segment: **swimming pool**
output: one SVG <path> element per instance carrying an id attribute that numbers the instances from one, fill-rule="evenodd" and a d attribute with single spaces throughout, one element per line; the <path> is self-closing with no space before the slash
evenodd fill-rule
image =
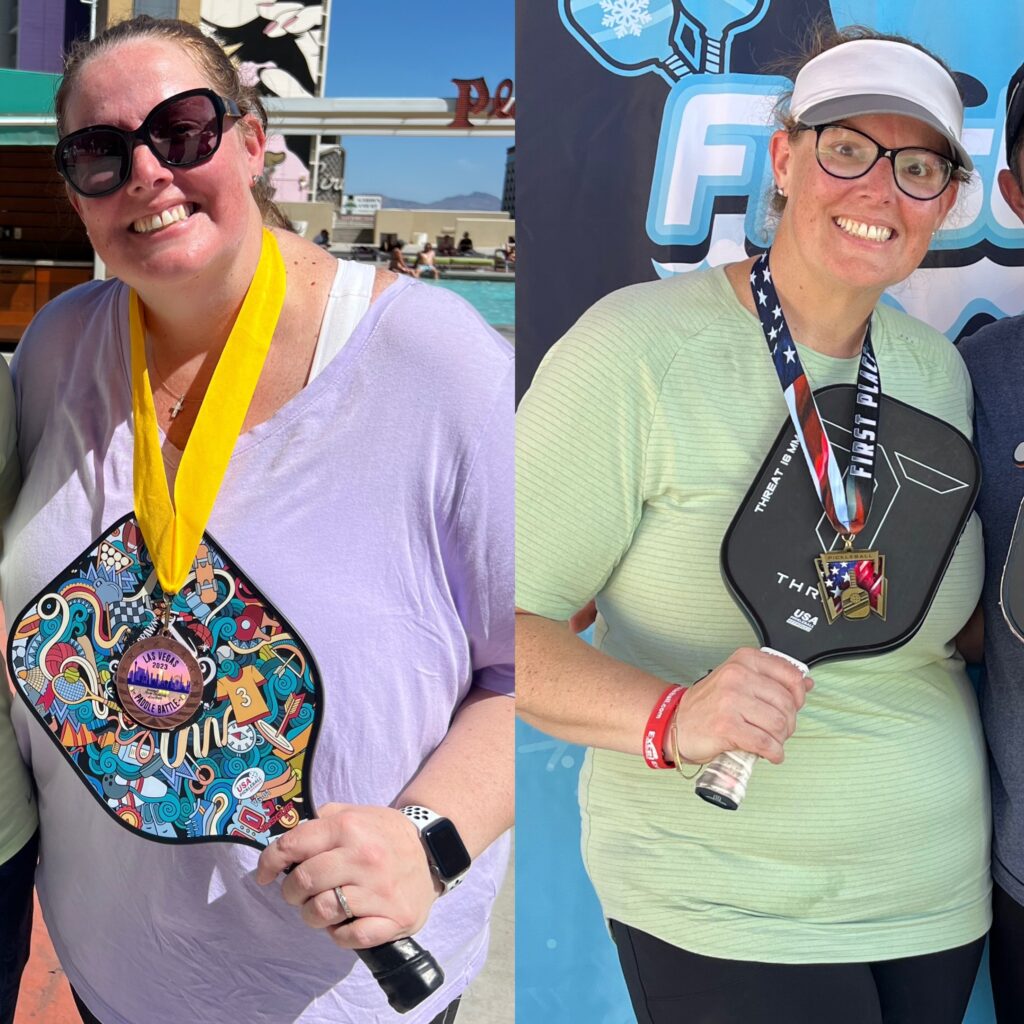
<path id="1" fill-rule="evenodd" d="M 434 281 L 428 278 L 420 278 L 427 283 L 433 284 L 453 291 L 465 299 L 477 309 L 487 322 L 493 325 L 515 325 L 515 282 L 447 280 Z"/>

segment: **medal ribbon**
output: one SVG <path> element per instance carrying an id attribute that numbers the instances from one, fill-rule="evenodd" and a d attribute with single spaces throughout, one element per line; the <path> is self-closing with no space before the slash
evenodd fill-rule
<path id="1" fill-rule="evenodd" d="M 265 362 L 284 300 L 286 281 L 285 266 L 274 236 L 264 227 L 260 259 L 238 315 L 214 371 L 185 448 L 176 477 L 172 504 L 161 449 L 155 406 L 146 362 L 144 314 L 137 292 L 132 288 L 129 303 L 134 431 L 134 502 L 137 517 L 161 586 L 167 595 L 177 593 L 187 579 Z"/>
<path id="2" fill-rule="evenodd" d="M 849 469 L 845 484 L 783 312 L 770 272 L 768 250 L 755 262 L 750 279 L 754 302 L 792 421 L 821 504 L 833 528 L 849 542 L 864 527 L 872 498 L 881 391 L 879 371 L 872 349 L 869 326 L 862 347 L 858 372 Z"/>

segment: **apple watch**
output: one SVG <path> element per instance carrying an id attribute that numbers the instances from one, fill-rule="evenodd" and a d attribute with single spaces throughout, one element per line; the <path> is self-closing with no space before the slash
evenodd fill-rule
<path id="1" fill-rule="evenodd" d="M 462 882 L 471 865 L 471 858 L 454 824 L 449 820 L 422 806 L 411 805 L 400 808 L 401 813 L 407 816 L 417 828 L 431 869 L 443 886 L 442 895 L 446 894 Z"/>

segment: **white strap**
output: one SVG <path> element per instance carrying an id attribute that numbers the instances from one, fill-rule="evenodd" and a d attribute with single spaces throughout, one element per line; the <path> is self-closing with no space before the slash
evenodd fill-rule
<path id="1" fill-rule="evenodd" d="M 376 273 L 375 265 L 339 260 L 339 265 L 324 314 L 313 357 L 307 383 L 316 378 L 347 343 L 360 319 L 364 316 L 369 307 Z"/>
<path id="2" fill-rule="evenodd" d="M 338 260 L 339 265 L 327 304 L 325 308 L 308 378 L 307 385 L 321 372 L 347 343 L 359 321 L 369 308 L 376 272 L 374 265 Z M 167 471 L 169 486 L 172 490 L 180 463 L 182 452 L 165 439 L 161 450 Z"/>

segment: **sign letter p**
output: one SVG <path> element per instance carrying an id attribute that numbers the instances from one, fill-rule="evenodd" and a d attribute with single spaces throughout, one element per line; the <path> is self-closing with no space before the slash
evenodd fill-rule
<path id="1" fill-rule="evenodd" d="M 490 101 L 490 95 L 485 79 L 480 77 L 473 79 L 452 79 L 458 90 L 456 101 L 455 117 L 448 127 L 459 128 L 471 128 L 470 115 L 485 113 Z"/>

